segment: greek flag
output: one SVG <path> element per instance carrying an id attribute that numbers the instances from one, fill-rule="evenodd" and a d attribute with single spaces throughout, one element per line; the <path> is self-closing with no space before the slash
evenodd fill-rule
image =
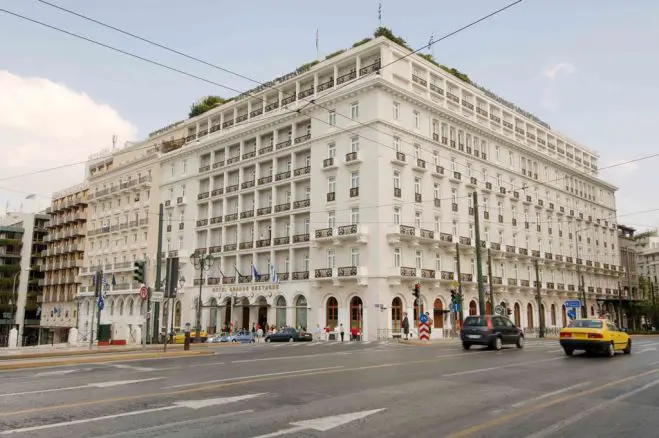
<path id="1" fill-rule="evenodd" d="M 239 283 L 239 279 L 242 275 L 238 269 L 236 264 L 234 264 L 235 277 L 235 283 Z"/>
<path id="2" fill-rule="evenodd" d="M 260 276 L 260 275 L 256 268 L 254 264 L 252 264 L 251 267 L 251 273 L 254 280 L 257 280 Z"/>
<path id="3" fill-rule="evenodd" d="M 278 284 L 279 283 L 279 279 L 275 266 L 271 264 L 270 267 L 270 282 Z"/>

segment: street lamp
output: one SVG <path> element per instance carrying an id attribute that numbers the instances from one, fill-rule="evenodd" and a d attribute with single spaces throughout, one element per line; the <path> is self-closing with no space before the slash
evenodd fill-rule
<path id="1" fill-rule="evenodd" d="M 201 342 L 201 309 L 203 282 L 203 272 L 209 270 L 214 261 L 213 257 L 209 254 L 204 254 L 196 251 L 189 257 L 195 268 L 199 270 L 199 294 L 197 303 L 196 322 L 195 342 Z"/>

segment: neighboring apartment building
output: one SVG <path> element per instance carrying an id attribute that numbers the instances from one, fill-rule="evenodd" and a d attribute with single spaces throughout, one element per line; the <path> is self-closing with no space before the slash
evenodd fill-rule
<path id="1" fill-rule="evenodd" d="M 45 248 L 44 238 L 47 232 L 46 225 L 51 216 L 41 213 L 9 212 L 6 216 L 0 219 L 0 305 L 2 320 L 0 335 L 0 346 L 7 346 L 7 335 L 12 325 L 18 328 L 18 338 L 20 345 L 35 345 L 39 343 L 41 333 L 39 316 L 41 309 L 39 304 L 41 300 L 41 288 L 39 284 L 43 278 L 43 274 L 40 269 L 42 265 L 42 253 Z"/>
<path id="2" fill-rule="evenodd" d="M 656 288 L 659 284 L 659 237 L 657 234 L 657 229 L 635 235 L 635 239 L 637 259 L 636 259 L 638 274 L 643 277 L 647 278 L 654 283 Z"/>
<path id="3" fill-rule="evenodd" d="M 264 86 L 206 113 L 153 135 L 146 143 L 162 150 L 160 196 L 165 205 L 164 249 L 180 257 L 185 284 L 175 305 L 174 325 L 194 324 L 199 282 L 203 283 L 203 328 L 218 330 L 229 322 L 248 329 L 254 323 L 311 327 L 359 327 L 370 340 L 399 328 L 404 312 L 418 316 L 410 289 L 420 282 L 423 309 L 433 313 L 435 329 L 448 328 L 449 320 L 441 311 L 449 308 L 451 291 L 459 279 L 463 285 L 465 314 L 478 312 L 472 192 L 479 194 L 481 247 L 491 250 L 495 301 L 513 312 L 511 316 L 522 328 L 538 327 L 538 312 L 535 299 L 533 259 L 540 259 L 545 321 L 549 327 L 566 324 L 564 300 L 580 298 L 578 276 L 583 273 L 588 312 L 595 315 L 596 299 L 616 295 L 620 261 L 615 222 L 615 187 L 597 178 L 598 155 L 554 131 L 543 122 L 493 94 L 462 81 L 420 57 L 381 37 L 317 64 L 308 70 L 271 81 L 275 88 Z M 215 263 L 202 279 L 187 258 L 195 251 L 215 255 Z M 456 243 L 460 254 L 461 276 L 457 276 Z"/>
<path id="4" fill-rule="evenodd" d="M 148 277 L 153 284 L 157 235 L 158 192 L 152 193 L 152 184 L 157 188 L 159 175 L 158 155 L 154 148 L 148 149 L 140 145 L 127 144 L 124 148 L 104 151 L 91 157 L 88 165 L 87 232 L 83 267 L 80 272 L 81 285 L 78 291 L 80 302 L 78 328 L 85 338 L 92 332 L 92 319 L 94 319 L 94 332 L 99 319 L 91 313 L 96 310 L 94 277 L 98 269 L 103 270 L 103 286 L 107 293 L 104 302 L 105 306 L 101 314 L 101 324 L 108 324 L 123 334 L 121 341 L 140 343 L 143 339 L 134 339 L 133 327 L 140 326 L 145 333 L 146 306 L 139 297 L 140 284 L 133 282 L 134 261 L 148 259 Z"/>
<path id="5" fill-rule="evenodd" d="M 625 296 L 632 299 L 643 299 L 639 287 L 639 273 L 637 269 L 637 254 L 635 233 L 636 231 L 634 228 L 623 225 L 618 225 L 618 239 L 620 251 L 620 263 L 624 270 L 620 275 L 620 284 Z"/>
<path id="6" fill-rule="evenodd" d="M 76 297 L 78 285 L 81 281 L 80 272 L 84 262 L 85 240 L 87 232 L 87 198 L 88 184 L 85 182 L 54 193 L 50 209 L 51 219 L 48 225 L 49 233 L 46 237 L 47 246 L 42 255 L 46 255 L 42 267 L 45 275 L 42 281 L 44 288 L 41 318 L 41 327 L 52 330 L 53 342 L 67 342 L 69 329 L 77 326 L 78 310 Z"/>

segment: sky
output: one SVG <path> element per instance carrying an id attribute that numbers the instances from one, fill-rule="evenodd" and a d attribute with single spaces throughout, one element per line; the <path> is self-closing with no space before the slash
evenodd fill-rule
<path id="1" fill-rule="evenodd" d="M 517 6 L 434 45 L 433 54 L 438 61 L 467 73 L 472 79 L 549 123 L 553 128 L 600 154 L 600 168 L 658 153 L 655 136 L 647 130 L 659 121 L 659 89 L 654 82 L 659 63 L 655 48 L 659 38 L 659 2 L 651 0 L 525 0 Z M 81 181 L 84 175 L 83 163 L 25 177 L 15 177 L 34 171 L 81 162 L 99 150 L 112 147 L 112 136 L 117 135 L 118 144 L 146 138 L 149 132 L 185 118 L 193 101 L 208 94 L 232 97 L 233 92 L 134 59 L 0 12 L 0 209 L 31 211 L 48 205 L 51 193 Z M 322 3 L 296 0 L 242 2 L 203 0 L 184 2 L 169 0 L 48 0 L 54 3 L 261 81 L 270 80 L 316 58 L 315 38 L 318 30 L 321 57 L 372 34 L 378 24 L 378 0 L 337 0 Z M 423 47 L 434 33 L 436 39 L 507 4 L 511 0 L 408 0 L 404 1 L 383 0 L 381 22 L 415 48 Z M 253 88 L 253 83 L 202 65 L 70 15 L 34 0 L 0 0 L 0 8 L 39 20 L 241 90 Z M 618 222 L 643 229 L 659 225 L 659 200 L 650 190 L 659 180 L 654 172 L 659 166 L 659 157 L 601 170 L 599 177 L 619 187 L 617 194 Z M 24 199 L 31 193 L 37 194 L 34 200 Z"/>

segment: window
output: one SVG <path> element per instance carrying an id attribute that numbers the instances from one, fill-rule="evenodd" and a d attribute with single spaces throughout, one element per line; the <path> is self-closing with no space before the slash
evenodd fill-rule
<path id="1" fill-rule="evenodd" d="M 310 220 L 309 218 L 305 218 L 304 223 L 304 232 L 305 234 L 309 234 L 310 230 Z"/>
<path id="2" fill-rule="evenodd" d="M 326 255 L 327 268 L 333 269 L 335 265 L 335 250 L 331 249 L 328 249 Z"/>
<path id="3" fill-rule="evenodd" d="M 396 102 L 394 102 L 393 105 L 393 119 L 395 120 L 399 120 L 400 112 L 400 103 Z"/>
<path id="4" fill-rule="evenodd" d="M 336 222 L 335 213 L 334 211 L 329 211 L 328 214 L 327 224 L 328 228 L 332 228 L 334 227 Z"/>
<path id="5" fill-rule="evenodd" d="M 396 152 L 400 152 L 400 137 L 394 136 L 393 139 L 393 143 L 394 149 Z"/>
<path id="6" fill-rule="evenodd" d="M 351 209 L 350 217 L 351 223 L 352 224 L 359 224 L 360 220 L 360 212 L 358 207 L 355 207 Z"/>
<path id="7" fill-rule="evenodd" d="M 332 142 L 327 145 L 327 158 L 334 158 L 336 155 L 336 146 L 334 142 Z"/>
<path id="8" fill-rule="evenodd" d="M 185 196 L 186 187 L 184 183 L 182 186 L 181 184 L 181 195 L 182 197 Z"/>
<path id="9" fill-rule="evenodd" d="M 418 159 L 421 157 L 420 152 L 420 145 L 418 144 L 414 144 L 414 148 L 415 158 Z"/>
<path id="10" fill-rule="evenodd" d="M 359 186 L 359 171 L 356 171 L 351 173 L 351 188 L 358 188 Z"/>
<path id="11" fill-rule="evenodd" d="M 351 248 L 351 266 L 356 266 L 354 267 L 360 266 L 360 257 L 359 248 Z"/>
<path id="12" fill-rule="evenodd" d="M 504 234 L 503 230 L 500 230 L 499 233 L 499 244 L 503 244 L 504 242 Z"/>
<path id="13" fill-rule="evenodd" d="M 357 102 L 351 104 L 351 119 L 353 120 L 357 120 L 359 117 L 359 103 Z"/>
<path id="14" fill-rule="evenodd" d="M 173 162 L 171 165 L 170 163 L 170 177 L 173 177 L 175 174 L 175 166 Z"/>
<path id="15" fill-rule="evenodd" d="M 415 128 L 418 129 L 420 128 L 420 114 L 419 112 L 415 110 L 413 114 Z"/>
<path id="16" fill-rule="evenodd" d="M 441 270 L 441 255 L 440 253 L 436 253 L 435 260 L 435 270 L 438 272 L 442 271 Z"/>
<path id="17" fill-rule="evenodd" d="M 499 161 L 500 161 L 500 148 L 497 144 L 495 147 L 495 152 L 496 160 Z"/>
<path id="18" fill-rule="evenodd" d="M 440 227 L 441 221 L 440 223 L 440 218 L 439 216 L 435 216 L 434 219 L 434 224 L 435 232 L 439 233 L 440 231 Z"/>
<path id="19" fill-rule="evenodd" d="M 415 256 L 416 268 L 418 269 L 422 269 L 423 265 L 423 254 L 421 250 L 417 250 Z"/>
<path id="20" fill-rule="evenodd" d="M 334 176 L 330 176 L 327 181 L 328 187 L 328 193 L 331 193 L 336 191 L 336 177 Z"/>
<path id="21" fill-rule="evenodd" d="M 418 211 L 416 212 L 415 213 L 415 227 L 417 228 L 421 228 L 421 219 L 422 213 Z"/>
<path id="22" fill-rule="evenodd" d="M 511 151 L 508 152 L 509 160 L 509 166 L 512 168 L 514 168 L 514 153 Z"/>
<path id="23" fill-rule="evenodd" d="M 467 176 L 470 177 L 472 176 L 472 165 L 471 163 L 467 163 L 466 167 L 467 169 Z"/>
<path id="24" fill-rule="evenodd" d="M 457 222 L 453 221 L 452 224 L 452 234 L 453 236 L 457 236 L 458 235 L 458 231 Z"/>
<path id="25" fill-rule="evenodd" d="M 330 110 L 328 113 L 328 124 L 331 126 L 335 126 L 336 124 L 336 111 L 334 110 Z"/>
<path id="26" fill-rule="evenodd" d="M 401 221 L 401 208 L 399 207 L 394 207 L 393 212 L 393 220 L 394 224 L 399 225 Z"/>
<path id="27" fill-rule="evenodd" d="M 401 249 L 399 248 L 395 248 L 394 251 L 394 266 L 395 268 L 399 268 L 401 265 Z"/>
<path id="28" fill-rule="evenodd" d="M 400 171 L 395 170 L 393 173 L 393 184 L 394 188 L 399 188 L 401 187 L 400 182 Z"/>
<path id="29" fill-rule="evenodd" d="M 456 169 L 456 159 L 455 157 L 451 157 L 450 162 L 451 160 L 451 171 L 455 171 Z"/>
<path id="30" fill-rule="evenodd" d="M 439 165 L 439 156 L 438 151 L 434 151 L 433 154 L 433 164 L 435 165 Z"/>
<path id="31" fill-rule="evenodd" d="M 455 204 L 457 203 L 457 189 L 453 187 L 451 190 L 451 195 L 452 203 Z"/>
<path id="32" fill-rule="evenodd" d="M 421 178 L 417 177 L 415 177 L 414 184 L 414 189 L 416 194 L 420 194 L 421 192 Z"/>
<path id="33" fill-rule="evenodd" d="M 183 160 L 182 163 L 182 175 L 186 175 L 187 171 L 187 160 Z"/>
<path id="34" fill-rule="evenodd" d="M 359 152 L 359 137 L 357 136 L 351 138 L 351 152 L 355 153 L 358 152 Z"/>
<path id="35" fill-rule="evenodd" d="M 441 188 L 439 184 L 437 183 L 435 183 L 433 189 L 434 199 L 440 199 L 441 197 Z"/>

